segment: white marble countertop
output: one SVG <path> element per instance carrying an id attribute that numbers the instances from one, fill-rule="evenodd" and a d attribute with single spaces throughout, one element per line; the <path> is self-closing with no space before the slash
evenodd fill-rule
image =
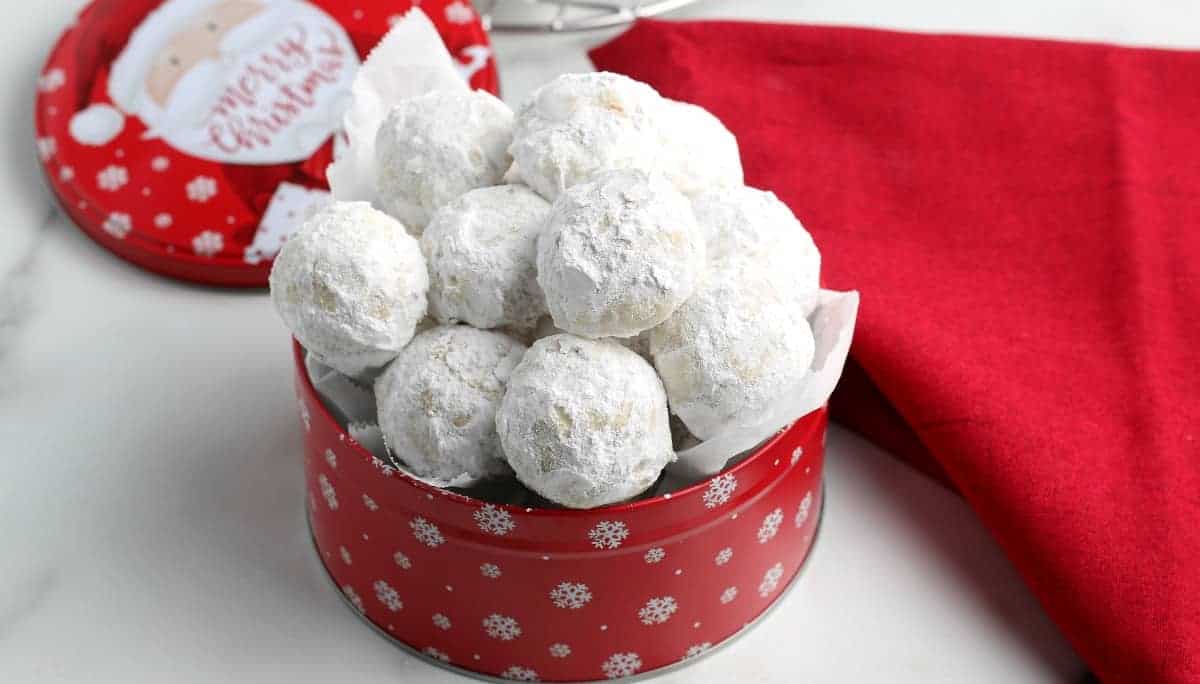
<path id="1" fill-rule="evenodd" d="M 147 275 L 109 255 L 68 224 L 42 186 L 34 160 L 30 117 L 34 78 L 53 39 L 81 2 L 0 0 L 0 40 L 8 57 L 0 68 L 0 121 L 5 133 L 0 183 L 7 218 L 0 249 L 0 671 L 0 681 L 465 681 L 393 649 L 345 609 L 310 549 L 302 511 L 300 452 L 287 337 L 264 295 L 198 288 Z M 980 525 L 959 499 L 852 435 L 834 427 L 829 440 L 826 517 L 820 542 L 798 586 L 764 623 L 731 647 L 659 682 L 1077 681 L 1084 669 Z M 955 0 L 711 1 L 682 13 L 932 30 L 1015 34 L 1196 47 L 1197 9 L 1187 3 L 1057 0 L 972 3 Z M 589 69 L 584 50 L 611 33 L 556 37 L 500 37 L 496 41 L 506 99 L 516 100 L 557 72 Z"/>

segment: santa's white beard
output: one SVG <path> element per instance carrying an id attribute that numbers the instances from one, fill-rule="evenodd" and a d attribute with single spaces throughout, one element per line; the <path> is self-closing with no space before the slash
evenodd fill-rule
<path id="1" fill-rule="evenodd" d="M 307 158 L 337 129 L 348 102 L 351 81 L 358 66 L 357 56 L 343 29 L 327 15 L 307 3 L 294 0 L 271 0 L 265 9 L 231 30 L 222 40 L 219 59 L 208 59 L 194 65 L 176 84 L 162 107 L 144 93 L 139 99 L 136 114 L 147 126 L 146 138 L 160 138 L 184 152 L 213 161 L 258 164 L 286 163 Z M 261 58 L 273 52 L 282 42 L 304 36 L 310 50 L 334 44 L 342 54 L 335 59 L 308 56 L 312 62 L 285 74 Z M 311 98 L 299 93 L 318 62 L 325 67 Z M 274 64 L 304 62 L 298 57 L 273 54 Z M 257 67 L 258 71 L 250 74 L 246 67 Z"/>

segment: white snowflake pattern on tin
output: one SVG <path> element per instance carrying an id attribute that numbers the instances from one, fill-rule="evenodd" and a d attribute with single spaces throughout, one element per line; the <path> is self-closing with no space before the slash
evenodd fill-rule
<path id="1" fill-rule="evenodd" d="M 450 630 L 452 627 L 452 622 L 447 616 L 441 613 L 435 613 L 432 617 L 433 624 L 438 628 L 442 630 Z"/>
<path id="2" fill-rule="evenodd" d="M 517 622 L 514 618 L 494 613 L 483 620 L 482 624 L 489 637 L 505 641 L 510 641 L 516 639 L 522 634 L 522 630 Z"/>
<path id="3" fill-rule="evenodd" d="M 63 68 L 55 67 L 48 70 L 39 77 L 38 82 L 38 90 L 42 92 L 53 92 L 61 88 L 65 83 L 65 73 Z"/>
<path id="4" fill-rule="evenodd" d="M 374 467 L 379 470 L 384 477 L 392 477 L 396 471 L 395 467 L 389 464 L 375 456 L 371 456 L 371 462 Z"/>
<path id="5" fill-rule="evenodd" d="M 192 241 L 193 252 L 198 256 L 207 257 L 213 257 L 224 249 L 224 240 L 222 234 L 211 230 L 204 230 L 195 236 Z"/>
<path id="6" fill-rule="evenodd" d="M 802 526 L 808 519 L 812 503 L 812 492 L 810 491 L 805 494 L 800 503 L 794 521 L 794 523 L 797 528 Z"/>
<path id="7" fill-rule="evenodd" d="M 557 658 L 565 658 L 571 655 L 572 651 L 571 647 L 567 644 L 563 643 L 554 643 L 548 649 L 551 656 Z"/>
<path id="8" fill-rule="evenodd" d="M 311 431 L 311 416 L 307 405 L 301 400 L 296 400 L 298 401 L 300 416 L 306 431 Z"/>
<path id="9" fill-rule="evenodd" d="M 732 496 L 738 485 L 736 478 L 733 474 L 729 473 L 715 477 L 711 480 L 708 487 L 703 496 L 703 500 L 706 508 L 715 508 L 728 502 Z"/>
<path id="10" fill-rule="evenodd" d="M 491 563 L 483 563 L 480 567 L 480 572 L 482 576 L 491 579 L 498 579 L 502 574 L 500 567 Z"/>
<path id="11" fill-rule="evenodd" d="M 608 679 L 617 679 L 623 677 L 631 676 L 637 673 L 643 665 L 639 655 L 633 652 L 627 652 L 625 653 L 616 653 L 610 656 L 602 665 L 602 670 Z"/>
<path id="12" fill-rule="evenodd" d="M 758 588 L 758 593 L 764 598 L 777 589 L 779 582 L 783 575 L 784 569 L 782 563 L 777 563 L 767 570 Z"/>
<path id="13" fill-rule="evenodd" d="M 794 466 L 802 457 L 804 453 L 804 450 L 802 446 L 798 446 L 792 451 L 791 458 L 791 465 Z"/>
<path id="14" fill-rule="evenodd" d="M 397 591 L 389 584 L 383 580 L 377 580 L 373 585 L 376 597 L 390 612 L 397 612 L 403 609 L 403 604 Z"/>
<path id="15" fill-rule="evenodd" d="M 718 566 L 724 565 L 732 559 L 733 555 L 733 550 L 729 546 L 720 550 L 716 555 L 713 562 Z"/>
<path id="16" fill-rule="evenodd" d="M 173 223 L 173 218 L 171 214 L 163 212 L 155 215 L 153 223 L 156 228 L 163 230 L 170 227 Z"/>
<path id="17" fill-rule="evenodd" d="M 783 519 L 783 514 L 782 509 L 776 508 L 765 517 L 757 533 L 757 538 L 760 544 L 765 544 L 776 536 Z"/>
<path id="18" fill-rule="evenodd" d="M 576 610 L 583 607 L 592 600 L 592 595 L 587 585 L 582 583 L 562 582 L 549 592 L 549 597 L 557 608 Z"/>
<path id="19" fill-rule="evenodd" d="M 598 522 L 588 533 L 594 547 L 601 549 L 617 549 L 629 535 L 628 527 L 621 521 L 606 521 Z"/>
<path id="20" fill-rule="evenodd" d="M 538 681 L 538 673 L 534 670 L 529 668 L 513 665 L 500 674 L 501 678 L 514 681 L 533 682 Z"/>
<path id="21" fill-rule="evenodd" d="M 338 508 L 338 501 L 336 496 L 336 492 L 325 474 L 321 473 L 318 477 L 318 482 L 322 495 L 331 511 L 336 511 Z"/>
<path id="22" fill-rule="evenodd" d="M 498 536 L 503 536 L 515 529 L 515 524 L 510 513 L 492 504 L 486 504 L 474 512 L 473 516 L 480 530 L 486 533 Z"/>
<path id="23" fill-rule="evenodd" d="M 331 449 L 327 448 L 324 453 L 324 459 L 329 466 L 333 469 L 337 469 L 337 458 L 335 453 Z"/>
<path id="24" fill-rule="evenodd" d="M 57 143 L 54 137 L 39 137 L 36 141 L 39 157 L 44 161 L 48 160 L 53 157 L 57 150 Z"/>
<path id="25" fill-rule="evenodd" d="M 107 216 L 102 225 L 102 229 L 107 233 L 117 239 L 124 239 L 132 229 L 132 219 L 128 214 L 120 212 L 113 212 Z"/>
<path id="26" fill-rule="evenodd" d="M 217 187 L 216 180 L 207 176 L 197 176 L 186 184 L 185 189 L 187 198 L 193 202 L 202 203 L 206 202 L 217 194 Z"/>
<path id="27" fill-rule="evenodd" d="M 685 660 L 692 659 L 705 653 L 712 648 L 712 642 L 704 642 L 702 643 L 696 644 L 688 648 L 683 658 Z"/>
<path id="28" fill-rule="evenodd" d="M 380 510 L 378 505 L 368 494 L 363 494 L 362 499 L 363 505 L 370 511 L 374 512 Z"/>
<path id="29" fill-rule="evenodd" d="M 446 6 L 445 11 L 446 20 L 455 24 L 469 24 L 474 20 L 475 14 L 471 7 L 466 3 L 461 0 L 456 0 Z"/>
<path id="30" fill-rule="evenodd" d="M 151 169 L 156 172 L 164 172 L 169 168 L 170 164 L 169 158 L 165 156 L 156 156 L 151 161 Z"/>
<path id="31" fill-rule="evenodd" d="M 409 557 L 402 552 L 396 551 L 393 556 L 393 559 L 397 566 L 404 570 L 412 569 L 412 563 Z"/>
<path id="32" fill-rule="evenodd" d="M 110 192 L 115 192 L 127 184 L 129 179 L 129 174 L 125 167 L 117 165 L 108 165 L 99 171 L 97 175 L 97 184 L 100 189 Z"/>
<path id="33" fill-rule="evenodd" d="M 69 165 L 64 165 L 60 167 L 58 176 L 61 181 L 68 182 L 74 179 L 75 175 L 75 171 L 73 167 Z"/>
<path id="34" fill-rule="evenodd" d="M 339 546 L 339 553 L 343 562 L 348 565 L 353 565 L 352 557 L 348 549 L 344 546 Z"/>
<path id="35" fill-rule="evenodd" d="M 416 517 L 409 523 L 415 538 L 424 545 L 435 548 L 445 542 L 445 539 L 437 526 L 422 517 Z"/>
<path id="36" fill-rule="evenodd" d="M 365 607 L 362 599 L 351 585 L 345 585 L 341 588 L 344 595 L 355 608 L 357 610 L 361 613 L 365 612 Z"/>
<path id="37" fill-rule="evenodd" d="M 666 623 L 678 609 L 677 601 L 670 596 L 651 598 L 638 612 L 638 616 L 642 624 L 649 625 Z"/>
<path id="38" fill-rule="evenodd" d="M 422 653 L 429 657 L 444 663 L 450 663 L 451 661 L 449 655 L 442 651 L 434 647 L 430 646 L 422 650 Z"/>
<path id="39" fill-rule="evenodd" d="M 738 594 L 738 589 L 734 586 L 730 586 L 723 591 L 720 597 L 720 602 L 723 604 L 727 604 L 735 600 Z"/>
<path id="40" fill-rule="evenodd" d="M 656 564 L 665 559 L 666 553 L 664 549 L 660 547 L 655 547 L 648 550 L 643 557 L 644 561 L 648 564 Z"/>

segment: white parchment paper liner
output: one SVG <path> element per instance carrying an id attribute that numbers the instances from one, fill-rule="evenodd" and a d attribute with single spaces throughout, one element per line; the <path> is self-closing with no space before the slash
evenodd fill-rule
<path id="1" fill-rule="evenodd" d="M 357 72 L 351 87 L 352 102 L 343 119 L 343 128 L 348 145 L 326 171 L 334 199 L 345 201 L 367 201 L 377 205 L 374 167 L 375 161 L 375 138 L 379 127 L 392 107 L 404 99 L 439 90 L 464 91 L 470 89 L 455 67 L 455 63 L 433 24 L 421 10 L 414 8 L 397 21 L 370 53 Z"/>
<path id="2" fill-rule="evenodd" d="M 314 355 L 306 352 L 305 357 L 305 366 L 314 389 L 327 408 L 342 425 L 375 422 L 377 413 L 375 396 L 370 384 L 363 384 L 335 370 L 316 359 Z"/>
<path id="3" fill-rule="evenodd" d="M 842 292 L 821 289 L 817 307 L 809 318 L 815 338 L 815 355 L 811 371 L 754 422 L 734 426 L 696 446 L 677 452 L 678 459 L 667 466 L 671 486 L 682 487 L 718 473 L 737 455 L 759 444 L 785 426 L 825 404 L 835 388 L 841 376 L 853 336 L 859 302 L 858 291 Z"/>

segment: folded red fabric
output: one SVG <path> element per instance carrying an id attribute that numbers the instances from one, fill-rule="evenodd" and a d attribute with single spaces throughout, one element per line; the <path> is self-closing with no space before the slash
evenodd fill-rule
<path id="1" fill-rule="evenodd" d="M 822 248 L 827 287 L 862 290 L 862 310 L 852 355 L 857 366 L 835 402 L 844 421 L 952 482 L 984 521 L 1055 621 L 1103 681 L 1200 682 L 1200 269 L 1200 53 L 1044 41 L 916 34 L 839 28 L 720 22 L 647 22 L 591 53 L 596 66 L 648 81 L 667 96 L 700 104 L 718 115 L 740 139 L 747 184 L 773 190 L 795 210 Z"/>

